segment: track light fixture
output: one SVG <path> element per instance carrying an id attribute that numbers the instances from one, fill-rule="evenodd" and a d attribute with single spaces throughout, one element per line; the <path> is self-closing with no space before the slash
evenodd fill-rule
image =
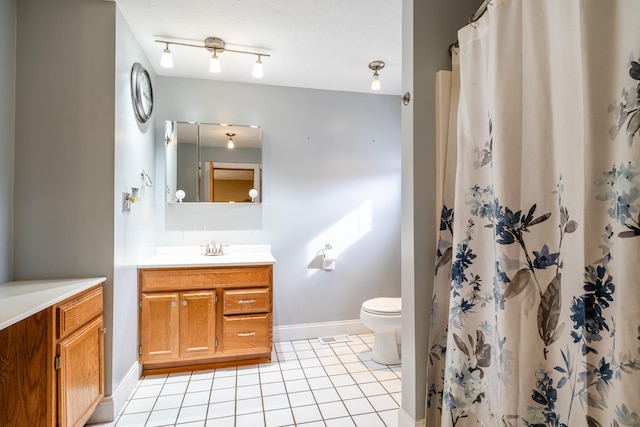
<path id="1" fill-rule="evenodd" d="M 369 64 L 369 68 L 374 71 L 373 78 L 371 85 L 371 89 L 376 91 L 380 89 L 380 81 L 378 71 L 384 68 L 385 64 L 383 61 L 382 61 L 376 60 L 378 61 L 373 61 Z"/>
<path id="2" fill-rule="evenodd" d="M 272 55 L 256 52 L 246 51 L 226 48 L 224 40 L 216 37 L 209 37 L 204 40 L 204 45 L 199 45 L 184 43 L 162 40 L 155 40 L 155 42 L 165 44 L 166 47 L 162 53 L 161 62 L 161 66 L 168 68 L 174 67 L 171 55 L 170 45 L 174 45 L 201 48 L 208 50 L 212 54 L 209 65 L 209 72 L 219 73 L 222 70 L 218 54 L 226 52 L 254 55 L 258 57 L 253 69 L 252 75 L 257 78 L 262 78 L 264 74 L 263 65 L 261 59 L 263 57 L 269 57 Z"/>

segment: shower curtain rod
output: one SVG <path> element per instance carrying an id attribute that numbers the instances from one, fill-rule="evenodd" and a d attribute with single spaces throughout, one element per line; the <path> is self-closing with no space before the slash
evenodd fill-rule
<path id="1" fill-rule="evenodd" d="M 491 0 L 484 0 L 480 7 L 478 8 L 474 14 L 470 16 L 468 21 L 469 25 L 481 18 L 487 10 L 489 4 L 491 4 Z M 449 49 L 449 55 L 452 56 L 452 49 L 459 46 L 458 39 L 456 42 L 450 45 L 449 46 L 448 51 Z"/>

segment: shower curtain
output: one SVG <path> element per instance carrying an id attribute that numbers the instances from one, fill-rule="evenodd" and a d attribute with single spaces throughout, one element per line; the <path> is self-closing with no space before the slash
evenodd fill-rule
<path id="1" fill-rule="evenodd" d="M 481 19 L 459 31 L 459 75 L 454 54 L 453 88 L 459 78 L 459 98 L 451 101 L 449 145 L 444 181 L 429 348 L 426 421 L 428 426 L 640 426 L 640 0 L 494 0 Z"/>

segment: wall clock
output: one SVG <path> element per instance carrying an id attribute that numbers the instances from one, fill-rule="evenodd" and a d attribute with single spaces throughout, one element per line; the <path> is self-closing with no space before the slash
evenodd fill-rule
<path id="1" fill-rule="evenodd" d="M 131 95 L 135 116 L 139 122 L 144 123 L 150 118 L 153 110 L 153 94 L 151 82 L 149 75 L 145 68 L 139 63 L 134 63 L 131 72 Z"/>

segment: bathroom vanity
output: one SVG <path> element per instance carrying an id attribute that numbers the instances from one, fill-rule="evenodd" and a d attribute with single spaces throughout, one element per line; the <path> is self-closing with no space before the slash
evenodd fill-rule
<path id="1" fill-rule="evenodd" d="M 272 318 L 273 260 L 268 246 L 229 247 L 226 254 L 221 256 L 205 256 L 199 253 L 202 249 L 195 253 L 160 253 L 139 266 L 139 361 L 143 368 L 143 374 L 168 372 L 267 362 L 271 361 L 272 339 Z"/>
<path id="2" fill-rule="evenodd" d="M 104 277 L 86 279 L 25 281 L 5 283 L 0 286 L 0 426 L 10 426 L 79 427 L 84 425 L 103 398 L 104 392 L 104 354 L 103 295 Z"/>

